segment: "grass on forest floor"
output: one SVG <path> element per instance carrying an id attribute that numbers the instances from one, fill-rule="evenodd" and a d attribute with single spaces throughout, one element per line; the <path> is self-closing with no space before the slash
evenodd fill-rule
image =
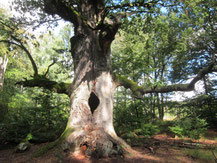
<path id="1" fill-rule="evenodd" d="M 199 149 L 183 149 L 182 152 L 183 150 L 183 154 L 192 158 L 195 159 L 203 160 L 205 162 L 215 163 L 215 157 L 212 152 L 211 150 Z M 213 150 L 213 151 L 215 154 L 216 156 L 217 154 L 217 150 Z"/>

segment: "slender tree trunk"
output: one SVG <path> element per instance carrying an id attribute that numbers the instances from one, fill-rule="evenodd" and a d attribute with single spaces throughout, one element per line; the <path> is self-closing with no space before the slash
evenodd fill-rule
<path id="1" fill-rule="evenodd" d="M 151 92 L 150 101 L 151 111 L 152 115 L 152 119 L 155 119 L 156 118 L 155 107 L 156 100 L 155 99 L 155 94 L 154 96 Z"/>
<path id="2" fill-rule="evenodd" d="M 160 99 L 161 103 L 161 115 L 160 119 L 163 120 L 164 118 L 165 111 L 164 106 L 164 98 L 166 98 L 163 94 L 162 92 L 161 94 L 161 101 Z"/>
<path id="3" fill-rule="evenodd" d="M 157 104 L 159 119 L 162 120 L 163 120 L 164 116 L 164 109 L 163 104 L 163 100 L 162 97 L 163 99 L 162 95 L 163 96 L 161 93 L 161 98 L 159 93 L 156 93 L 157 100 Z"/>
<path id="4" fill-rule="evenodd" d="M 6 69 L 8 61 L 8 59 L 6 55 L 4 56 L 0 56 L 0 90 L 4 89 L 3 88 L 4 80 L 4 76 Z"/>
<path id="5" fill-rule="evenodd" d="M 208 88 L 206 77 L 206 76 L 204 76 L 203 79 L 204 84 L 205 94 L 208 95 L 208 91 L 209 93 Z"/>

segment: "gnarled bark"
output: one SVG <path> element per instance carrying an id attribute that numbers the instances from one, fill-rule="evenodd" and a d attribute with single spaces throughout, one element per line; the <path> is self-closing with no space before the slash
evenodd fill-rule
<path id="1" fill-rule="evenodd" d="M 107 156 L 118 152 L 118 144 L 116 138 L 117 137 L 113 126 L 113 96 L 115 88 L 115 85 L 113 84 L 111 76 L 109 72 L 102 72 L 96 79 L 89 81 L 82 81 L 79 85 L 73 92 L 70 98 L 71 102 L 71 110 L 69 119 L 66 130 L 70 129 L 71 132 L 65 140 L 64 142 L 70 146 L 67 147 L 73 147 L 76 152 L 81 152 L 81 147 L 85 146 L 85 154 L 90 155 Z"/>
<path id="2" fill-rule="evenodd" d="M 120 24 L 119 17 L 111 14 L 111 19 L 109 18 L 105 19 L 106 14 L 108 13 L 105 9 L 104 2 L 103 0 L 91 1 L 80 1 L 74 6 L 70 3 L 64 3 L 60 1 L 54 1 L 45 0 L 45 9 L 47 13 L 53 14 L 57 14 L 74 24 L 74 31 L 75 35 L 71 38 L 71 53 L 74 64 L 74 80 L 70 91 L 69 92 L 71 110 L 70 115 L 65 132 L 60 139 L 62 140 L 62 147 L 65 149 L 69 149 L 77 153 L 83 152 L 86 155 L 108 156 L 112 154 L 118 153 L 120 145 L 127 147 L 127 145 L 117 137 L 113 125 L 113 97 L 116 86 L 112 79 L 110 72 L 111 65 L 110 60 L 110 46 L 118 29 Z M 51 9 L 48 5 L 52 3 L 53 7 Z"/>
<path id="3" fill-rule="evenodd" d="M 99 32 L 87 27 L 83 27 L 82 30 L 78 27 L 79 31 L 75 31 L 76 35 L 71 39 L 72 47 L 72 55 L 74 62 L 75 70 L 75 75 L 71 90 L 70 103 L 71 101 L 71 110 L 69 119 L 65 133 L 70 130 L 70 132 L 63 142 L 67 144 L 67 148 L 75 150 L 76 153 L 82 152 L 87 155 L 107 156 L 118 153 L 120 144 L 119 142 L 113 126 L 113 97 L 116 86 L 112 79 L 110 72 L 110 43 L 114 38 L 110 36 L 103 39 Z"/>

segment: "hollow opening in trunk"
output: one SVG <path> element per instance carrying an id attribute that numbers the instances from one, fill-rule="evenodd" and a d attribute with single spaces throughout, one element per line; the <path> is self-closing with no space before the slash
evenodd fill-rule
<path id="1" fill-rule="evenodd" d="M 90 96 L 88 100 L 88 103 L 90 107 L 90 109 L 92 113 L 93 115 L 93 113 L 98 106 L 100 102 L 99 98 L 98 98 L 94 92 L 91 92 Z"/>

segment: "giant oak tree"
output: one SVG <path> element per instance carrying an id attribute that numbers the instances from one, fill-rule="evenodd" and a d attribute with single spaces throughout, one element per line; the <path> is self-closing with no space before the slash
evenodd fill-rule
<path id="1" fill-rule="evenodd" d="M 150 12 L 154 14 L 161 7 L 175 7 L 176 4 L 168 1 L 148 1 L 144 0 L 131 2 L 127 1 L 118 2 L 105 0 L 42 0 L 38 1 L 25 1 L 27 5 L 34 5 L 42 9 L 47 15 L 57 15 L 63 19 L 72 23 L 74 27 L 74 35 L 71 39 L 71 56 L 73 60 L 74 70 L 74 79 L 72 83 L 59 83 L 47 79 L 45 75 L 38 74 L 37 67 L 33 60 L 31 60 L 34 70 L 34 75 L 32 79 L 20 82 L 18 83 L 31 88 L 37 86 L 53 90 L 58 93 L 66 93 L 70 99 L 70 106 L 71 110 L 66 129 L 60 138 L 56 142 L 56 144 L 62 144 L 63 149 L 69 149 L 78 154 L 81 150 L 85 148 L 85 154 L 90 155 L 107 156 L 119 153 L 120 149 L 128 151 L 130 150 L 129 146 L 120 139 L 116 134 L 113 125 L 113 98 L 115 90 L 118 86 L 123 86 L 130 89 L 139 98 L 147 93 L 165 93 L 173 91 L 188 91 L 193 90 L 196 82 L 203 78 L 204 74 L 211 73 L 216 64 L 216 59 L 213 59 L 206 68 L 201 69 L 192 81 L 187 84 L 180 84 L 149 87 L 138 86 L 135 82 L 128 79 L 125 76 L 112 73 L 111 66 L 111 45 L 119 29 L 123 19 L 133 14 Z M 22 46 L 22 41 L 14 39 L 17 42 Z M 27 49 L 26 53 L 32 58 Z M 20 47 L 25 50 L 26 47 Z M 44 22 L 50 22 L 45 20 Z"/>

